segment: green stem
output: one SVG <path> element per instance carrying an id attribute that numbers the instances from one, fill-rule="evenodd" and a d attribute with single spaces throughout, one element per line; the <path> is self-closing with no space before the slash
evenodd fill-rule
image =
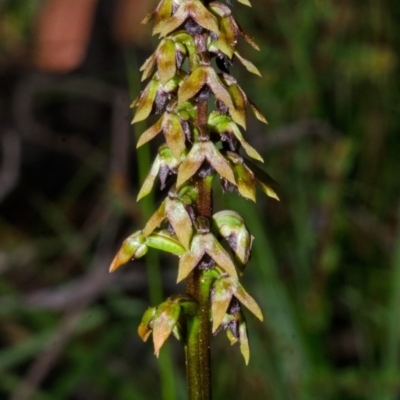
<path id="1" fill-rule="evenodd" d="M 210 324 L 209 320 L 210 308 L 210 291 L 212 282 L 211 278 L 204 275 L 203 271 L 196 269 L 192 274 L 188 282 L 187 292 L 193 296 L 192 289 L 195 289 L 195 297 L 199 304 L 199 311 L 194 317 L 189 319 L 188 323 L 187 342 L 186 354 L 187 362 L 187 374 L 190 400 L 211 400 L 211 378 L 210 355 Z M 194 285 L 189 288 L 189 282 Z"/>
<path id="2" fill-rule="evenodd" d="M 188 276 L 186 289 L 187 293 L 193 297 L 199 304 L 199 311 L 195 316 L 188 321 L 187 346 L 186 354 L 189 395 L 190 400 L 211 400 L 211 377 L 210 354 L 210 291 L 212 282 L 210 278 L 205 276 L 202 271 L 197 268 Z M 212 214 L 212 185 L 213 175 L 203 178 L 197 178 L 196 183 L 196 187 L 198 194 L 196 215 L 211 218 Z M 197 104 L 197 115 L 196 126 L 204 126 L 207 118 L 207 102 L 202 102 Z"/>

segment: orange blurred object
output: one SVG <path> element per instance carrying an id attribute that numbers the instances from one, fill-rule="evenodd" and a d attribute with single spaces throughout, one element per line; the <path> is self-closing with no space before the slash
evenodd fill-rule
<path id="1" fill-rule="evenodd" d="M 149 12 L 153 10 L 151 0 L 119 0 L 113 23 L 113 35 L 117 42 L 122 44 L 133 43 L 139 47 L 146 47 L 149 43 L 151 24 L 143 25 L 141 22 Z"/>
<path id="2" fill-rule="evenodd" d="M 35 66 L 50 72 L 65 73 L 77 68 L 83 62 L 91 34 L 94 20 L 95 10 L 98 0 L 49 0 L 44 6 L 38 20 L 35 52 L 34 57 Z"/>

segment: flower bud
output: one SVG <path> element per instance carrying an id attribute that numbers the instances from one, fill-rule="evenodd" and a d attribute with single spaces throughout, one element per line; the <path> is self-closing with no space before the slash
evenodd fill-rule
<path id="1" fill-rule="evenodd" d="M 148 248 L 145 242 L 145 238 L 142 231 L 137 231 L 125 239 L 120 249 L 111 264 L 109 271 L 113 272 L 117 269 L 122 265 L 126 263 L 130 260 L 139 258 L 143 256 L 148 252 Z"/>

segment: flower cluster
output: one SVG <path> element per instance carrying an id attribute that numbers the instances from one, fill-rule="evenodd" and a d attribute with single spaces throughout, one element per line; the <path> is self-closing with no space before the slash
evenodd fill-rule
<path id="1" fill-rule="evenodd" d="M 145 18 L 144 23 L 154 20 L 153 34 L 158 34 L 161 40 L 156 50 L 142 66 L 142 80 L 150 80 L 132 105 L 136 110 L 133 123 L 147 119 L 151 114 L 160 115 L 155 123 L 142 134 L 136 146 L 140 147 L 162 133 L 166 142 L 161 146 L 138 195 L 138 201 L 150 193 L 158 177 L 162 188 L 168 188 L 168 195 L 141 231 L 135 232 L 124 241 L 110 268 L 111 272 L 130 260 L 144 256 L 150 246 L 179 256 L 177 282 L 182 281 L 197 269 L 212 282 L 210 294 L 210 324 L 213 334 L 225 329 L 231 344 L 238 342 L 246 363 L 250 360 L 246 324 L 241 305 L 245 306 L 262 321 L 262 313 L 256 302 L 240 284 L 238 276 L 242 274 L 250 256 L 253 238 L 247 229 L 243 219 L 236 211 L 226 210 L 207 215 L 199 205 L 202 194 L 199 183 L 208 185 L 210 192 L 213 179 L 218 173 L 223 191 L 235 191 L 249 200 L 256 201 L 256 184 L 269 196 L 278 199 L 274 189 L 274 181 L 239 152 L 241 148 L 249 158 L 262 162 L 262 157 L 245 139 L 241 131 L 246 129 L 248 109 L 258 120 L 267 123 L 263 115 L 229 72 L 235 61 L 239 61 L 249 72 L 260 75 L 256 67 L 238 53 L 236 46 L 239 36 L 256 49 L 259 49 L 254 40 L 236 21 L 229 6 L 218 1 L 184 0 L 161 0 L 157 8 Z M 145 341 L 153 333 L 155 352 L 157 356 L 162 345 L 170 334 L 185 342 L 185 320 L 195 315 L 198 305 L 192 296 L 186 294 L 174 296 L 158 306 L 149 308 L 145 313 L 139 328 L 139 336 Z M 249 0 L 237 0 L 242 4 L 250 6 Z"/>

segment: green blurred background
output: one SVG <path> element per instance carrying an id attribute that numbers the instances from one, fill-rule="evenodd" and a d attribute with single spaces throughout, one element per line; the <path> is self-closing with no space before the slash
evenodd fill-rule
<path id="1" fill-rule="evenodd" d="M 264 168 L 280 183 L 280 203 L 259 194 L 257 206 L 232 194 L 216 194 L 215 209 L 232 208 L 241 212 L 255 237 L 253 255 L 243 281 L 263 309 L 265 320 L 262 324 L 248 314 L 252 356 L 246 368 L 236 346 L 230 347 L 223 332 L 212 341 L 214 399 L 304 400 L 394 400 L 400 398 L 400 134 L 400 88 L 399 65 L 400 35 L 400 2 L 393 0 L 254 0 L 252 10 L 234 2 L 235 17 L 257 39 L 262 51 L 257 52 L 240 42 L 241 53 L 258 65 L 263 78 L 249 76 L 239 64 L 232 71 L 253 101 L 262 109 L 269 121 L 268 128 L 251 119 L 246 137 L 266 159 Z M 106 270 L 122 239 L 141 227 L 162 198 L 160 193 L 137 204 L 134 199 L 154 156 L 155 144 L 136 154 L 133 141 L 147 125 L 130 128 L 129 99 L 137 96 L 140 87 L 138 68 L 157 43 L 144 32 L 120 32 L 123 0 L 89 0 L 92 18 L 81 19 L 87 40 L 79 43 L 83 55 L 63 64 L 49 43 L 59 49 L 65 45 L 60 31 L 71 32 L 80 9 L 73 9 L 72 18 L 57 34 L 46 36 L 44 26 L 52 26 L 50 15 L 59 17 L 56 27 L 62 27 L 62 16 L 53 10 L 43 17 L 46 0 L 0 0 L 0 398 L 15 400 L 133 400 L 149 399 L 182 400 L 186 398 L 183 351 L 173 338 L 156 361 L 151 343 L 142 343 L 135 332 L 144 310 L 164 297 L 184 289 L 175 285 L 176 259 L 154 252 L 109 276 Z M 152 6 L 151 1 L 134 2 L 133 12 L 142 3 L 140 19 Z M 55 55 L 49 62 L 40 51 Z M 137 29 L 137 21 L 126 24 Z"/>

